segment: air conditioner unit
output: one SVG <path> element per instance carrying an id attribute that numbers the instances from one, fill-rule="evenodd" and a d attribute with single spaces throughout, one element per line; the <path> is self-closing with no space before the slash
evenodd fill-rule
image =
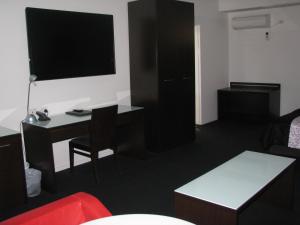
<path id="1" fill-rule="evenodd" d="M 270 14 L 266 14 L 262 15 L 257 15 L 241 17 L 233 17 L 231 22 L 232 24 L 232 28 L 236 30 L 244 29 L 263 28 L 269 28 L 271 24 L 271 21 Z"/>

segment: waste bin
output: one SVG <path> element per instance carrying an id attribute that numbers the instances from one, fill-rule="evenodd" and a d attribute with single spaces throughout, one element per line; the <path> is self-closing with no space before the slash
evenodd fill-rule
<path id="1" fill-rule="evenodd" d="M 26 183 L 27 191 L 27 196 L 30 197 L 34 197 L 40 194 L 41 190 L 41 171 L 32 168 L 28 168 L 30 167 L 26 165 L 25 168 Z"/>

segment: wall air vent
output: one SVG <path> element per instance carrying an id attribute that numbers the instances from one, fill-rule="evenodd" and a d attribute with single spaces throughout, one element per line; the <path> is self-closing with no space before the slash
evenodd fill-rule
<path id="1" fill-rule="evenodd" d="M 257 15 L 241 17 L 233 17 L 231 22 L 232 26 L 233 29 L 238 30 L 245 29 L 264 28 L 270 28 L 271 22 L 270 14 L 265 14 L 263 15 Z"/>

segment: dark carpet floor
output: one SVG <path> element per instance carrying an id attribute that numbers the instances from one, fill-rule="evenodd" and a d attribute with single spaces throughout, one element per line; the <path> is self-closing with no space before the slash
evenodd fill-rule
<path id="1" fill-rule="evenodd" d="M 68 169 L 57 173 L 58 193 L 53 195 L 43 191 L 40 196 L 29 199 L 28 204 L 3 213 L 2 219 L 9 217 L 32 208 L 34 208 L 62 197 L 80 191 L 88 192 L 99 198 L 115 216 L 116 214 L 137 213 L 148 213 L 174 216 L 174 190 L 182 185 L 203 174 L 245 150 L 264 152 L 259 140 L 263 132 L 265 126 L 257 124 L 247 123 L 222 122 L 217 121 L 197 128 L 196 137 L 196 142 L 165 152 L 151 155 L 148 160 L 139 160 L 120 156 L 118 160 L 118 167 L 114 160 L 110 157 L 99 160 L 99 168 L 101 179 L 101 183 L 96 185 L 93 177 L 91 165 L 87 164 L 76 167 L 73 174 L 70 174 Z M 295 225 L 300 224 L 300 170 L 298 164 L 296 169 L 294 209 L 290 210 L 259 202 L 253 204 L 242 213 L 239 218 L 239 224 L 246 225 Z"/>

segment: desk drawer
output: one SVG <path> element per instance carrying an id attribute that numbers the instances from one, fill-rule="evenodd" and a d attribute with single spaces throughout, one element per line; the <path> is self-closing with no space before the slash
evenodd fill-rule
<path id="1" fill-rule="evenodd" d="M 51 137 L 52 143 L 62 141 L 76 137 L 86 135 L 88 134 L 89 121 L 85 121 L 87 122 L 83 122 L 65 126 L 54 128 L 52 128 L 50 133 L 51 135 Z"/>
<path id="2" fill-rule="evenodd" d="M 67 124 L 69 125 L 53 128 L 52 127 L 50 132 L 49 132 L 51 136 L 51 141 L 54 142 L 64 141 L 64 140 L 88 134 L 88 129 L 90 121 L 84 121 L 79 123 L 71 124 Z M 134 112 L 127 113 L 123 113 L 118 115 L 117 124 L 118 127 L 121 127 L 130 124 L 134 123 L 134 121 L 138 121 L 138 117 L 139 118 L 144 114 L 140 111 L 132 111 Z"/>
<path id="3" fill-rule="evenodd" d="M 117 125 L 118 127 L 121 126 L 134 123 L 134 121 L 140 120 L 138 119 L 143 115 L 143 111 L 141 110 L 136 110 L 138 111 L 133 111 L 125 113 L 119 114 L 118 117 Z"/>

